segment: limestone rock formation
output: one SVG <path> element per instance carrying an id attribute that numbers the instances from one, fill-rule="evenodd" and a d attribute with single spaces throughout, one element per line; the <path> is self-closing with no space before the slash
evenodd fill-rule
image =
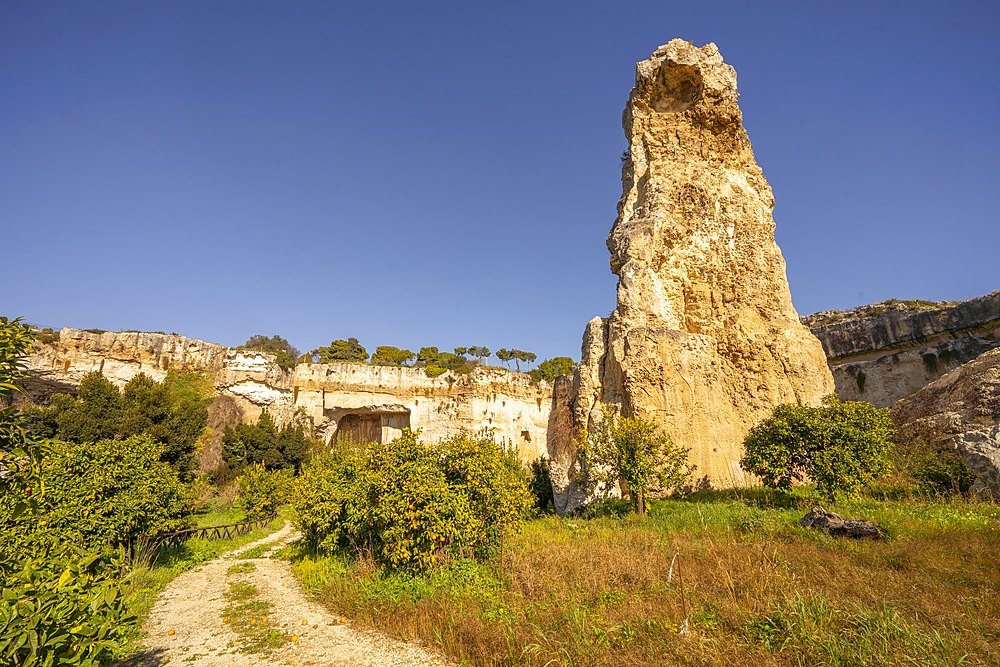
<path id="1" fill-rule="evenodd" d="M 897 437 L 901 443 L 921 443 L 936 448 L 953 448 L 977 476 L 972 490 L 984 496 L 1000 499 L 1000 348 L 985 352 L 974 360 L 951 371 L 912 395 L 897 402 L 891 413 L 897 428 Z"/>
<path id="2" fill-rule="evenodd" d="M 1000 291 L 960 303 L 936 303 L 921 301 L 892 301 L 861 307 L 851 311 L 826 311 L 802 318 L 822 343 L 836 383 L 838 396 L 843 400 L 865 400 L 879 407 L 890 407 L 898 400 L 912 394 L 952 370 L 976 358 L 983 353 L 1000 346 Z"/>
<path id="3" fill-rule="evenodd" d="M 169 368 L 214 371 L 221 368 L 226 347 L 174 334 L 135 332 L 99 332 L 64 328 L 60 332 L 57 340 L 50 344 L 36 344 L 32 354 L 26 361 L 30 375 L 24 386 L 30 397 L 42 397 L 59 392 L 73 391 L 86 374 L 97 370 L 120 387 L 141 372 L 158 381 L 163 381 Z"/>
<path id="4" fill-rule="evenodd" d="M 494 367 L 480 367 L 465 376 L 449 372 L 431 379 L 419 368 L 373 366 L 365 364 L 299 364 L 289 372 L 278 367 L 272 354 L 230 348 L 174 335 L 132 332 L 94 333 L 67 328 L 50 344 L 39 344 L 26 361 L 29 377 L 25 383 L 30 397 L 39 400 L 57 392 L 72 392 L 88 372 L 99 371 L 120 387 L 141 371 L 161 382 L 170 369 L 206 372 L 212 376 L 217 396 L 209 413 L 216 431 L 238 419 L 253 423 L 266 408 L 278 423 L 288 423 L 297 412 L 311 419 L 316 435 L 328 441 L 345 432 L 360 438 L 386 441 L 401 434 L 403 428 L 419 429 L 425 442 L 438 441 L 463 429 L 475 433 L 487 431 L 517 451 L 522 460 L 531 461 L 547 452 L 547 435 L 553 395 L 551 383 L 533 381 L 528 375 Z M 202 456 L 203 467 L 210 468 L 219 462 L 219 442 L 211 442 Z"/>
<path id="5" fill-rule="evenodd" d="M 601 401 L 619 405 L 623 413 L 655 419 L 679 444 L 691 448 L 696 471 L 717 486 L 743 485 L 748 481 L 739 465 L 742 441 L 748 430 L 781 403 L 816 403 L 835 388 L 819 342 L 799 320 L 791 302 L 783 258 L 774 240 L 773 195 L 754 157 L 737 102 L 736 74 L 712 43 L 700 48 L 675 39 L 636 66 L 636 78 L 622 120 L 630 148 L 623 169 L 623 193 L 608 241 L 612 271 L 618 275 L 617 307 L 606 323 L 596 319 L 587 326 L 574 406 L 578 430 L 593 422 Z"/>

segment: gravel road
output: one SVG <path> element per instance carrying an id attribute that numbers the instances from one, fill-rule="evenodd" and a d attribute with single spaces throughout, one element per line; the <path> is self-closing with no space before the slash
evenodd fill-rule
<path id="1" fill-rule="evenodd" d="M 244 546 L 177 577 L 159 595 L 144 626 L 146 650 L 123 664 L 133 667 L 185 666 L 204 667 L 338 666 L 365 667 L 435 667 L 448 665 L 443 659 L 418 645 L 355 629 L 307 597 L 293 576 L 288 561 L 268 558 L 269 553 L 300 537 L 287 522 L 282 529 L 260 540 Z M 294 633 L 298 638 L 268 652 L 254 653 L 228 623 L 223 623 L 223 610 L 231 604 L 226 595 L 233 581 L 257 587 L 257 599 L 271 603 L 269 625 L 288 636 Z M 274 546 L 260 558 L 238 559 L 241 553 L 267 543 Z M 245 564 L 236 569 L 247 571 L 235 573 L 229 570 L 236 564 Z"/>

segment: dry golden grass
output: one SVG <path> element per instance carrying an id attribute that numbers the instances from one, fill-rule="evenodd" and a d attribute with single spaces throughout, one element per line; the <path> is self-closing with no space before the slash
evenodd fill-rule
<path id="1" fill-rule="evenodd" d="M 840 509 L 844 514 L 871 516 L 891 534 L 887 540 L 856 542 L 835 539 L 796 526 L 801 507 L 763 508 L 747 499 L 723 496 L 704 503 L 666 501 L 655 503 L 649 518 L 539 519 L 509 544 L 501 571 L 463 561 L 421 577 L 395 574 L 336 558 L 301 558 L 294 567 L 305 583 L 332 607 L 373 628 L 438 646 L 455 659 L 475 665 L 613 665 L 617 667 L 663 665 L 1000 665 L 1000 524 L 1000 509 L 992 505 L 906 501 L 860 503 Z M 680 553 L 671 579 L 671 559 Z M 689 633 L 678 632 L 687 618 Z"/>

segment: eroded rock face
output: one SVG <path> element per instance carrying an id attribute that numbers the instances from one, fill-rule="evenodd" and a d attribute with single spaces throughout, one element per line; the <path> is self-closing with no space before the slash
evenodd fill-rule
<path id="1" fill-rule="evenodd" d="M 528 375 L 494 367 L 481 367 L 464 376 L 449 372 L 430 379 L 422 369 L 351 364 L 299 364 L 288 372 L 278 367 L 272 354 L 230 348 L 174 335 L 135 332 L 95 333 L 63 328 L 57 341 L 37 347 L 27 359 L 29 396 L 39 401 L 56 392 L 73 392 L 87 373 L 98 370 L 119 387 L 141 372 L 161 382 L 170 369 L 201 371 L 212 375 L 217 396 L 210 411 L 213 430 L 219 430 L 239 419 L 252 424 L 265 408 L 279 424 L 289 423 L 298 412 L 311 419 L 316 435 L 330 441 L 342 426 L 355 436 L 387 441 L 402 434 L 402 428 L 420 429 L 422 439 L 432 443 L 464 429 L 472 433 L 491 432 L 527 462 L 547 453 L 547 434 L 553 396 L 550 383 L 533 381 Z M 207 445 L 201 461 L 205 470 L 221 462 L 218 438 Z"/>
<path id="2" fill-rule="evenodd" d="M 30 376 L 24 386 L 30 396 L 44 397 L 53 393 L 73 391 L 87 373 L 98 371 L 118 386 L 122 386 L 141 372 L 162 383 L 170 367 L 213 372 L 221 368 L 226 350 L 223 346 L 173 334 L 138 332 L 95 332 L 64 328 L 56 341 L 47 345 L 36 344 L 32 354 L 25 360 Z"/>
<path id="3" fill-rule="evenodd" d="M 945 374 L 989 350 L 1000 347 L 1000 291 L 989 295 L 957 303 L 936 303 L 916 301 L 892 301 L 861 307 L 851 311 L 827 311 L 802 318 L 822 343 L 836 383 L 837 393 L 842 400 L 864 400 L 881 407 L 891 407 L 897 400 L 911 395 Z"/>
<path id="4" fill-rule="evenodd" d="M 951 371 L 912 395 L 897 402 L 891 412 L 897 431 L 897 437 L 901 443 L 923 443 L 932 447 L 954 449 L 977 476 L 972 490 L 984 496 L 1000 499 L 1000 348 L 984 353 L 972 361 Z"/>
<path id="5" fill-rule="evenodd" d="M 791 302 L 783 259 L 774 239 L 773 194 L 754 158 L 737 103 L 736 75 L 712 43 L 700 48 L 676 39 L 636 66 L 636 81 L 622 119 L 630 150 L 623 168 L 623 194 L 608 242 L 612 271 L 619 276 L 617 306 L 605 325 L 594 319 L 587 327 L 574 407 L 578 430 L 592 422 L 601 402 L 617 404 L 624 413 L 654 419 L 680 444 L 691 448 L 698 475 L 723 488 L 748 482 L 739 465 L 742 440 L 751 427 L 782 403 L 817 403 L 834 388 L 819 341 L 800 322 Z"/>

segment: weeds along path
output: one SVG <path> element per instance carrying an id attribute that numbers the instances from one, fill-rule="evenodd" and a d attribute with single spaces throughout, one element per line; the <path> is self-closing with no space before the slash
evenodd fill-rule
<path id="1" fill-rule="evenodd" d="M 288 666 L 417 667 L 446 665 L 445 661 L 420 646 L 353 629 L 306 596 L 293 576 L 288 561 L 267 557 L 273 552 L 298 538 L 299 534 L 287 522 L 282 529 L 262 539 L 232 551 L 176 578 L 161 592 L 145 624 L 147 650 L 125 663 L 136 666 L 253 667 Z"/>

